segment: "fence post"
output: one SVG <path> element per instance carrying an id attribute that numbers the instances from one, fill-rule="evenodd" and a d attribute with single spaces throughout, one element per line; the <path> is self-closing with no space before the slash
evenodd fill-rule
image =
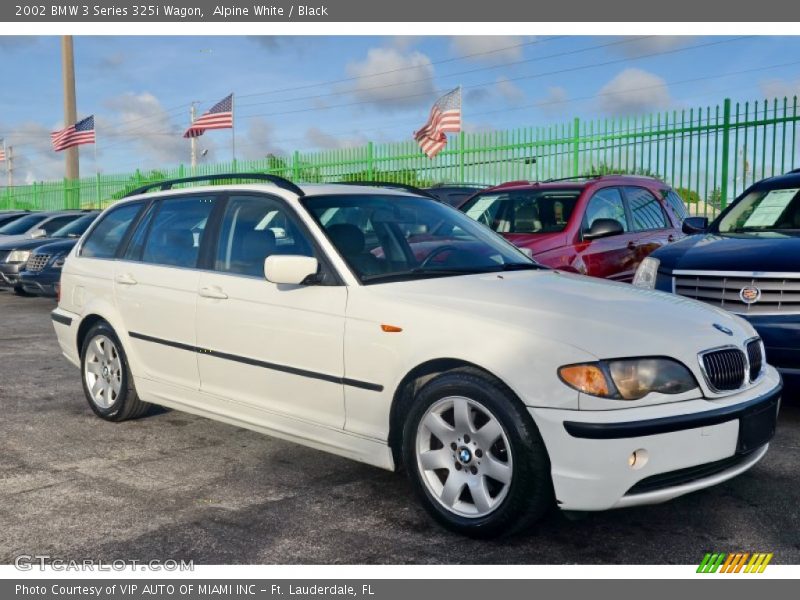
<path id="1" fill-rule="evenodd" d="M 375 177 L 374 172 L 374 163 L 373 144 L 372 140 L 367 143 L 367 168 L 368 180 L 372 181 Z"/>
<path id="2" fill-rule="evenodd" d="M 579 177 L 579 153 L 580 131 L 580 118 L 575 116 L 573 128 L 573 177 Z"/>
<path id="3" fill-rule="evenodd" d="M 722 157 L 721 174 L 720 197 L 720 208 L 724 210 L 727 205 L 728 182 L 729 170 L 729 158 L 731 103 L 730 98 L 725 98 L 723 112 L 722 139 Z"/>
<path id="4" fill-rule="evenodd" d="M 96 208 L 102 208 L 101 185 L 100 174 L 96 172 Z"/>
<path id="5" fill-rule="evenodd" d="M 459 183 L 465 183 L 465 133 L 463 130 L 459 132 Z"/>
<path id="6" fill-rule="evenodd" d="M 300 168 L 299 151 L 295 150 L 292 156 L 292 181 L 299 181 L 300 177 Z"/>

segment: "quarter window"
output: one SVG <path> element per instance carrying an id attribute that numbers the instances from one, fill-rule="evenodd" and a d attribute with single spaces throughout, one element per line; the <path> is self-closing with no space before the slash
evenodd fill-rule
<path id="1" fill-rule="evenodd" d="M 302 234 L 293 217 L 281 203 L 268 197 L 248 196 L 232 196 L 228 201 L 222 223 L 215 261 L 215 269 L 221 271 L 235 274 L 262 277 L 264 273 L 264 262 L 267 257 L 275 254 L 313 256 L 312 246 L 308 239 Z"/>
<path id="2" fill-rule="evenodd" d="M 81 256 L 91 258 L 113 258 L 116 254 L 119 245 L 129 227 L 141 209 L 142 202 L 127 203 L 108 212 L 90 232 L 81 249 Z"/>
<path id="3" fill-rule="evenodd" d="M 77 218 L 82 215 L 77 214 L 73 215 L 68 215 L 60 217 L 56 217 L 46 222 L 40 226 L 46 233 L 49 236 L 66 225 L 77 219 Z"/>
<path id="4" fill-rule="evenodd" d="M 646 189 L 638 187 L 629 187 L 625 189 L 632 217 L 634 230 L 649 230 L 664 229 L 669 227 L 666 217 L 660 203 L 656 197 Z"/>
<path id="5" fill-rule="evenodd" d="M 625 232 L 629 229 L 625 211 L 625 207 L 620 190 L 616 188 L 604 188 L 595 193 L 589 202 L 585 215 L 585 223 L 584 230 L 588 231 L 596 219 L 612 219 L 618 221 Z"/>
<path id="6" fill-rule="evenodd" d="M 671 190 L 663 191 L 663 199 L 667 202 L 681 222 L 689 216 L 685 205 L 681 197 L 675 192 Z"/>
<path id="7" fill-rule="evenodd" d="M 171 266 L 190 268 L 196 268 L 205 227 L 214 205 L 214 200 L 210 197 L 180 197 L 161 201 L 149 227 L 141 256 L 142 262 Z"/>

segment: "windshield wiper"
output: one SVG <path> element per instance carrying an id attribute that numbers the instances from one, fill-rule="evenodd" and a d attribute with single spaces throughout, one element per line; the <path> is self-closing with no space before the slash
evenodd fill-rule
<path id="1" fill-rule="evenodd" d="M 533 270 L 547 270 L 550 268 L 543 265 L 536 263 L 508 263 L 500 266 L 498 270 L 503 271 Z"/>

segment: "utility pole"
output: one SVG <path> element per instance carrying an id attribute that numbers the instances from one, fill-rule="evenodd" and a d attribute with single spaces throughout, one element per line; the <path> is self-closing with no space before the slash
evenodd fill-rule
<path id="1" fill-rule="evenodd" d="M 64 128 L 74 125 L 77 121 L 73 41 L 72 36 L 66 35 L 61 38 L 62 58 L 62 66 L 64 109 Z M 79 179 L 79 148 L 75 146 L 64 151 L 65 155 L 65 178 L 72 181 Z"/>
<path id="2" fill-rule="evenodd" d="M 194 174 L 197 166 L 197 138 L 193 136 L 189 138 L 190 140 L 191 164 L 192 173 Z M 193 101 L 190 105 L 190 125 L 194 123 L 196 116 L 196 106 L 197 102 Z"/>
<path id="3" fill-rule="evenodd" d="M 8 146 L 6 152 L 7 181 L 7 187 L 12 189 L 13 185 L 13 174 L 14 170 L 13 163 L 14 158 L 13 153 L 13 146 Z"/>

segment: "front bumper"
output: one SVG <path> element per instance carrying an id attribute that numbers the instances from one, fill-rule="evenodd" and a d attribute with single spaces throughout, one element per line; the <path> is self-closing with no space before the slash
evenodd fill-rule
<path id="1" fill-rule="evenodd" d="M 11 287 L 17 287 L 19 280 L 19 274 L 24 266 L 24 263 L 2 263 L 0 266 L 0 286 Z"/>
<path id="2" fill-rule="evenodd" d="M 734 395 L 714 400 L 701 399 L 614 410 L 582 411 L 541 408 L 528 408 L 544 439 L 550 456 L 554 488 L 559 507 L 565 510 L 592 511 L 663 502 L 684 494 L 721 483 L 749 469 L 763 457 L 774 431 L 782 388 L 781 377 L 774 368 L 768 367 L 762 380 L 752 388 Z M 631 467 L 628 461 L 634 452 L 647 458 Z"/>
<path id="3" fill-rule="evenodd" d="M 54 274 L 50 274 L 45 272 L 31 273 L 27 271 L 22 271 L 19 276 L 19 283 L 26 292 L 42 296 L 53 297 L 57 297 L 56 285 L 60 279 L 60 272 Z"/>
<path id="4" fill-rule="evenodd" d="M 774 366 L 785 375 L 800 375 L 800 315 L 796 314 L 790 315 L 757 315 L 751 316 L 739 315 L 749 321 L 764 341 L 768 363 Z"/>

